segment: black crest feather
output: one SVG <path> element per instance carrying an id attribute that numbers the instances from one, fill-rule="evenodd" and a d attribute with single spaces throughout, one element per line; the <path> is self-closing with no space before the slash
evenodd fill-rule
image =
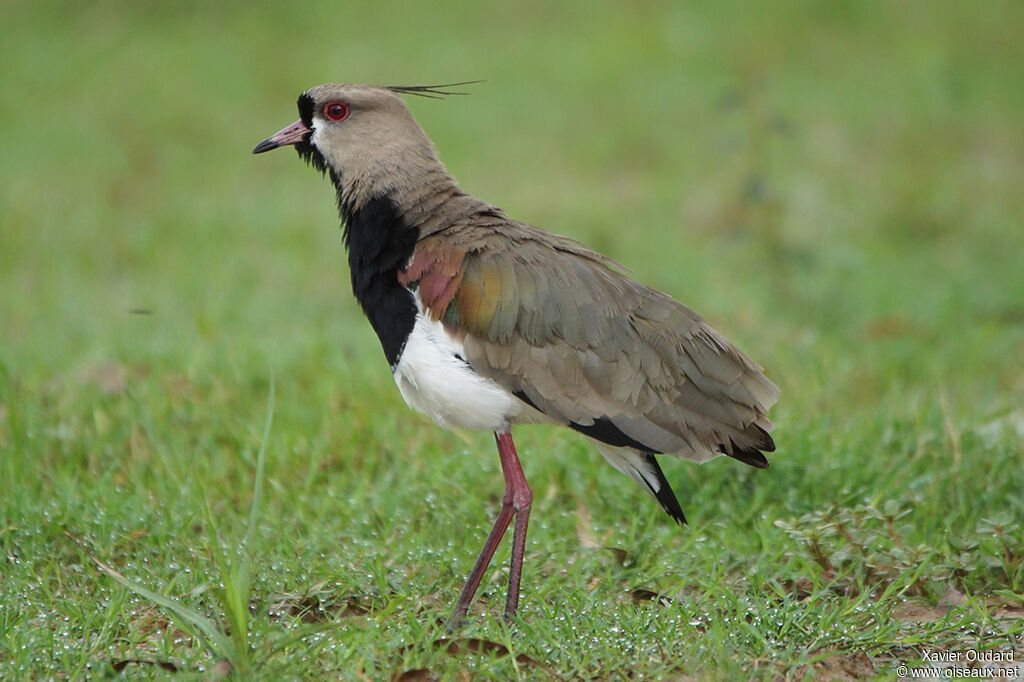
<path id="1" fill-rule="evenodd" d="M 466 95 L 470 93 L 447 90 L 452 88 L 485 82 L 480 80 L 462 82 L 436 85 L 396 86 L 387 86 L 389 90 L 399 93 L 413 95 L 435 99 L 442 99 L 447 96 L 457 96 Z"/>

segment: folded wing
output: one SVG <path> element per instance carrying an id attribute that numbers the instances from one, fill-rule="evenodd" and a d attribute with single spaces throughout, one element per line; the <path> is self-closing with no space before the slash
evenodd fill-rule
<path id="1" fill-rule="evenodd" d="M 472 232 L 440 232 L 421 241 L 411 263 L 402 274 L 404 284 L 418 287 L 421 299 L 434 318 L 444 321 L 450 332 L 462 338 L 467 359 L 478 373 L 490 378 L 556 422 L 566 424 L 609 446 L 630 448 L 644 454 L 667 453 L 702 462 L 722 453 L 763 469 L 768 464 L 762 452 L 774 450 L 767 410 L 777 399 L 779 390 L 754 363 L 686 306 L 623 275 L 612 262 L 578 244 L 525 225 L 504 222 L 490 230 L 476 226 Z"/>

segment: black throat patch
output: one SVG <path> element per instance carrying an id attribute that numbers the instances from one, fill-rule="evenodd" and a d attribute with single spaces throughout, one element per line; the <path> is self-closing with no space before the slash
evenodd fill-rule
<path id="1" fill-rule="evenodd" d="M 293 146 L 300 158 L 317 170 L 323 175 L 329 170 L 325 159 L 318 149 L 311 142 L 312 132 L 305 134 L 301 140 Z M 312 130 L 313 126 L 312 120 L 315 104 L 313 97 L 304 92 L 298 97 L 297 104 L 301 120 L 306 127 Z M 334 182 L 336 186 L 340 186 L 338 182 Z"/>

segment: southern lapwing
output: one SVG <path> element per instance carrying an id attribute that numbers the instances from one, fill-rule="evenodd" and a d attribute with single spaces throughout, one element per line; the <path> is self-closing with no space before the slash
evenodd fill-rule
<path id="1" fill-rule="evenodd" d="M 780 392 L 757 365 L 685 305 L 624 275 L 617 263 L 575 241 L 511 219 L 498 208 L 464 193 L 441 163 L 433 145 L 400 98 L 404 94 L 438 97 L 453 94 L 446 86 L 384 87 L 354 84 L 322 84 L 301 94 L 297 101 L 300 119 L 257 145 L 253 154 L 293 145 L 302 159 L 329 176 L 335 187 L 354 294 L 377 335 L 404 401 L 442 426 L 493 431 L 505 481 L 501 510 L 448 620 L 451 627 L 462 621 L 495 551 L 511 521 L 515 518 L 505 617 L 516 614 L 532 493 L 517 457 L 510 430 L 514 424 L 544 422 L 563 424 L 589 437 L 612 466 L 636 480 L 680 524 L 685 516 L 655 457 L 666 453 L 701 463 L 723 454 L 760 469 L 769 466 L 763 453 L 775 450 L 768 413 Z"/>

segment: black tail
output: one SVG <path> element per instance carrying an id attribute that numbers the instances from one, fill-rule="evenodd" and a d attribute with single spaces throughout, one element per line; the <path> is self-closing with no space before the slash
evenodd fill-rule
<path id="1" fill-rule="evenodd" d="M 739 446 L 734 440 L 730 438 L 728 446 L 722 445 L 720 450 L 729 456 L 751 466 L 762 469 L 768 468 L 770 464 L 762 452 L 774 452 L 776 446 L 770 434 L 759 426 L 752 425 L 747 431 L 753 431 L 754 444 L 746 447 Z"/>
<path id="2" fill-rule="evenodd" d="M 666 512 L 679 524 L 686 525 L 686 520 L 680 505 L 657 460 L 653 454 L 648 454 L 646 460 L 654 472 L 659 484 L 657 492 L 649 485 L 651 491 Z"/>

